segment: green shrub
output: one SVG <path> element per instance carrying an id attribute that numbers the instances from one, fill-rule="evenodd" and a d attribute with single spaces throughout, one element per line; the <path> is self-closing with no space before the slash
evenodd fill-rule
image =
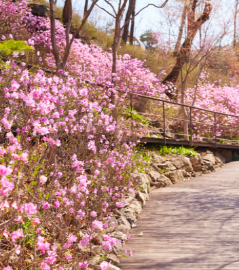
<path id="1" fill-rule="evenodd" d="M 191 156 L 195 157 L 197 156 L 197 152 L 193 149 L 195 148 L 186 148 L 182 146 L 169 147 L 169 146 L 154 146 L 149 148 L 152 150 L 157 151 L 163 156 L 169 154 L 175 154 L 187 156 Z"/>
<path id="2" fill-rule="evenodd" d="M 132 114 L 133 120 L 140 122 L 141 122 L 146 125 L 150 124 L 149 123 L 149 121 L 139 114 L 136 110 L 132 110 L 133 113 Z M 126 116 L 127 118 L 131 118 L 131 109 L 126 109 Z"/>
<path id="3" fill-rule="evenodd" d="M 24 40 L 19 40 L 17 41 L 12 39 L 10 40 L 5 41 L 1 43 L 0 44 L 0 53 L 1 55 L 6 57 L 10 55 L 15 52 L 16 53 L 18 53 L 30 51 L 34 49 L 30 46 L 26 45 Z"/>

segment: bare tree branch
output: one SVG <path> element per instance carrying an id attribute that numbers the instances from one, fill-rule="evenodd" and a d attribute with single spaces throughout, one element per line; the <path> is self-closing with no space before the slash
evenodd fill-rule
<path id="1" fill-rule="evenodd" d="M 153 6 L 157 8 L 162 8 L 166 5 L 169 0 L 167 0 L 160 6 L 158 6 L 154 4 L 149 4 L 138 11 L 135 15 L 136 16 L 142 11 L 150 6 Z"/>
<path id="2" fill-rule="evenodd" d="M 116 16 L 117 14 L 117 13 L 113 5 L 107 0 L 104 1 L 109 5 L 110 5 L 113 10 Z"/>
<path id="3" fill-rule="evenodd" d="M 101 9 L 114 18 L 117 18 L 112 14 L 107 11 L 107 10 L 101 7 L 97 4 L 96 6 L 100 8 Z"/>

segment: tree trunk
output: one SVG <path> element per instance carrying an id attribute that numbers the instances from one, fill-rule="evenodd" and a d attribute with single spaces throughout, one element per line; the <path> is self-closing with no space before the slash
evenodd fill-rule
<path id="1" fill-rule="evenodd" d="M 187 8 L 188 20 L 188 27 L 187 36 L 182 46 L 176 59 L 176 63 L 171 71 L 163 81 L 163 84 L 171 84 L 175 85 L 176 82 L 180 73 L 180 71 L 182 67 L 186 62 L 188 58 L 189 58 L 193 40 L 198 30 L 204 22 L 206 22 L 209 18 L 212 8 L 211 2 L 209 1 L 206 2 L 203 14 L 195 21 L 195 11 L 198 0 L 194 0 L 192 6 Z M 172 98 L 171 93 L 168 97 Z"/>
<path id="2" fill-rule="evenodd" d="M 126 44 L 128 39 L 128 34 L 129 28 L 130 18 L 132 14 L 133 10 L 133 4 L 134 0 L 130 0 L 129 3 L 129 4 L 125 20 L 125 24 L 122 37 L 122 41 Z"/>
<path id="3" fill-rule="evenodd" d="M 187 7 L 185 4 L 182 15 L 181 24 L 179 29 L 179 33 L 177 41 L 175 47 L 173 54 L 173 55 L 175 58 L 178 54 L 181 42 L 183 31 L 183 30 L 185 23 L 186 15 Z"/>
<path id="4" fill-rule="evenodd" d="M 64 6 L 62 16 L 62 20 L 64 25 L 66 25 L 68 23 L 70 14 L 72 13 L 72 4 L 71 0 L 66 0 Z"/>
<path id="5" fill-rule="evenodd" d="M 133 45 L 134 37 L 134 33 L 135 17 L 135 12 L 136 0 L 133 0 L 133 4 L 132 15 L 131 25 L 130 36 L 130 44 Z"/>
<path id="6" fill-rule="evenodd" d="M 85 0 L 84 13 L 84 17 L 88 11 L 88 0 Z"/>
<path id="7" fill-rule="evenodd" d="M 235 6 L 234 21 L 234 34 L 233 45 L 235 48 L 236 44 L 236 37 L 237 23 L 237 19 L 238 7 L 238 3 L 239 1 L 237 0 L 236 1 Z"/>

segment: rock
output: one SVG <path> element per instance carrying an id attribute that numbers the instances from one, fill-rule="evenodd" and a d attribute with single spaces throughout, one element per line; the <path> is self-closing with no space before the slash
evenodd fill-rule
<path id="1" fill-rule="evenodd" d="M 30 4 L 31 10 L 32 15 L 36 16 L 45 17 L 49 17 L 49 11 L 50 11 L 49 7 L 48 7 L 44 5 L 34 4 Z"/>
<path id="2" fill-rule="evenodd" d="M 195 177 L 201 176 L 203 174 L 202 171 L 197 171 L 199 172 L 195 172 Z"/>
<path id="3" fill-rule="evenodd" d="M 149 195 L 141 192 L 139 190 L 136 196 L 136 198 L 141 204 L 142 202 L 142 206 L 144 206 L 145 205 L 147 200 L 149 200 Z"/>
<path id="4" fill-rule="evenodd" d="M 88 264 L 89 262 L 89 267 L 93 267 L 92 268 L 96 266 L 96 265 L 100 265 L 99 264 L 102 260 L 100 256 L 98 255 L 95 256 L 89 259 Z"/>
<path id="5" fill-rule="evenodd" d="M 154 127 L 161 128 L 162 126 L 162 122 L 158 120 L 150 120 L 148 125 Z"/>
<path id="6" fill-rule="evenodd" d="M 210 164 L 215 165 L 215 158 L 213 154 L 211 153 L 207 153 L 204 157 L 203 155 L 203 160 L 204 164 Z"/>
<path id="7" fill-rule="evenodd" d="M 139 215 L 142 211 L 142 206 L 140 202 L 135 200 L 136 201 L 131 202 L 133 203 L 127 207 L 128 209 L 133 210 L 133 212 L 137 215 Z"/>
<path id="8" fill-rule="evenodd" d="M 223 163 L 220 158 L 215 156 L 215 164 L 219 166 L 220 167 Z"/>
<path id="9" fill-rule="evenodd" d="M 140 191 L 144 193 L 149 193 L 150 185 L 150 177 L 148 175 L 141 173 L 137 173 L 139 174 L 133 174 L 133 178 L 134 176 L 135 178 L 138 182 L 140 186 Z"/>
<path id="10" fill-rule="evenodd" d="M 94 255 L 99 255 L 97 254 L 101 253 L 102 247 L 102 246 L 97 245 L 99 246 L 95 245 L 91 245 L 91 251 L 93 254 Z"/>
<path id="11" fill-rule="evenodd" d="M 118 220 L 118 224 L 119 224 L 116 228 L 115 230 L 118 231 L 122 231 L 120 232 L 126 233 L 127 231 L 129 232 L 131 228 L 131 224 L 130 223 L 126 218 L 125 216 L 121 216 Z"/>
<path id="12" fill-rule="evenodd" d="M 189 158 L 188 158 L 184 156 L 179 156 L 177 157 L 176 157 L 171 160 L 174 166 L 178 169 L 183 169 L 188 172 L 194 171 L 193 170 L 192 165 Z"/>
<path id="13" fill-rule="evenodd" d="M 122 251 L 123 248 L 121 244 L 117 243 L 113 248 L 113 252 L 117 255 L 119 255 Z"/>
<path id="14" fill-rule="evenodd" d="M 184 177 L 189 177 L 190 176 L 186 170 L 182 170 L 182 173 Z"/>
<path id="15" fill-rule="evenodd" d="M 120 262 L 119 258 L 115 255 L 113 254 L 109 254 L 107 257 L 107 261 L 109 261 L 113 263 L 114 265 L 118 265 Z"/>
<path id="16" fill-rule="evenodd" d="M 196 165 L 194 165 L 193 168 L 194 171 L 197 172 L 201 171 L 202 169 L 202 165 L 200 164 Z"/>
<path id="17" fill-rule="evenodd" d="M 174 171 L 165 173 L 165 176 L 169 178 L 173 184 L 184 181 L 184 177 L 183 176 L 182 170 L 178 170 Z"/>
<path id="18" fill-rule="evenodd" d="M 130 224 L 134 223 L 137 219 L 135 213 L 132 209 L 127 208 L 123 208 L 125 209 L 120 210 L 120 213 L 128 220 Z"/>
<path id="19" fill-rule="evenodd" d="M 171 161 L 167 161 L 163 163 L 157 163 L 153 164 L 154 169 L 156 166 L 156 170 L 157 168 L 159 172 L 163 172 L 161 171 L 164 170 L 168 172 L 168 171 L 172 171 L 177 169 L 176 168 Z"/>
<path id="20" fill-rule="evenodd" d="M 100 233 L 93 233 L 92 238 L 92 240 L 93 244 L 97 245 L 101 245 L 103 240 L 102 234 Z"/>
<path id="21" fill-rule="evenodd" d="M 159 177 L 156 182 L 153 183 L 153 184 L 156 188 L 160 188 L 165 187 L 172 185 L 172 183 L 170 179 L 164 175 L 160 175 L 160 179 Z"/>
<path id="22" fill-rule="evenodd" d="M 193 166 L 201 164 L 202 162 L 201 155 L 200 157 L 199 153 L 197 157 L 191 157 L 189 158 L 192 165 Z"/>
<path id="23" fill-rule="evenodd" d="M 131 228 L 131 225 L 129 229 L 128 226 L 121 224 L 122 225 L 118 225 L 115 229 L 117 231 L 119 231 L 125 234 L 128 234 Z"/>
<path id="24" fill-rule="evenodd" d="M 115 238 L 122 240 L 124 243 L 127 239 L 127 235 L 119 231 L 114 231 L 116 232 L 112 232 L 110 235 Z"/>
<path id="25" fill-rule="evenodd" d="M 164 158 L 159 155 L 156 154 L 152 154 L 152 159 L 156 162 L 158 163 L 162 163 L 166 160 Z"/>
<path id="26" fill-rule="evenodd" d="M 124 215 L 122 215 L 119 219 L 118 217 L 118 221 L 117 219 L 119 225 L 124 225 L 128 227 L 130 230 L 131 226 L 130 224 Z"/>
<path id="27" fill-rule="evenodd" d="M 148 173 L 148 174 L 151 178 L 152 181 L 155 182 L 161 177 L 161 174 L 158 172 L 154 170 L 150 170 Z"/>
<path id="28" fill-rule="evenodd" d="M 175 139 L 176 138 L 175 135 L 176 134 L 174 134 L 169 130 L 171 129 L 165 129 L 165 137 L 169 139 Z M 160 130 L 164 138 L 164 130 L 162 129 Z"/>

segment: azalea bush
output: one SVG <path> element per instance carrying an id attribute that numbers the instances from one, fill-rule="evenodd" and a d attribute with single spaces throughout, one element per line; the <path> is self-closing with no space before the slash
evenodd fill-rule
<path id="1" fill-rule="evenodd" d="M 19 67 L 11 60 L 9 69 L 2 70 L 1 81 L 2 96 L 1 139 L 2 143 L 0 149 L 1 161 L 0 170 L 1 180 L 0 191 L 1 239 L 0 244 L 2 264 L 10 269 L 28 269 L 33 266 L 37 269 L 63 269 L 68 265 L 77 265 L 81 268 L 88 268 L 88 259 L 92 256 L 91 245 L 98 234 L 103 235 L 102 258 L 107 258 L 107 254 L 119 241 L 104 233 L 105 229 L 115 224 L 111 220 L 114 209 L 124 207 L 124 196 L 132 195 L 137 184 L 132 176 L 136 171 L 136 165 L 132 149 L 135 144 L 129 138 L 129 131 L 124 131 L 111 114 L 113 107 L 105 104 L 105 96 L 93 102 L 88 99 L 90 90 L 85 86 L 80 86 L 76 80 L 69 76 L 62 79 L 56 76 L 48 77 L 40 70 L 35 74 L 31 74 L 23 67 Z M 109 264 L 102 261 L 102 265 Z M 107 106 L 107 115 L 104 111 Z"/>

